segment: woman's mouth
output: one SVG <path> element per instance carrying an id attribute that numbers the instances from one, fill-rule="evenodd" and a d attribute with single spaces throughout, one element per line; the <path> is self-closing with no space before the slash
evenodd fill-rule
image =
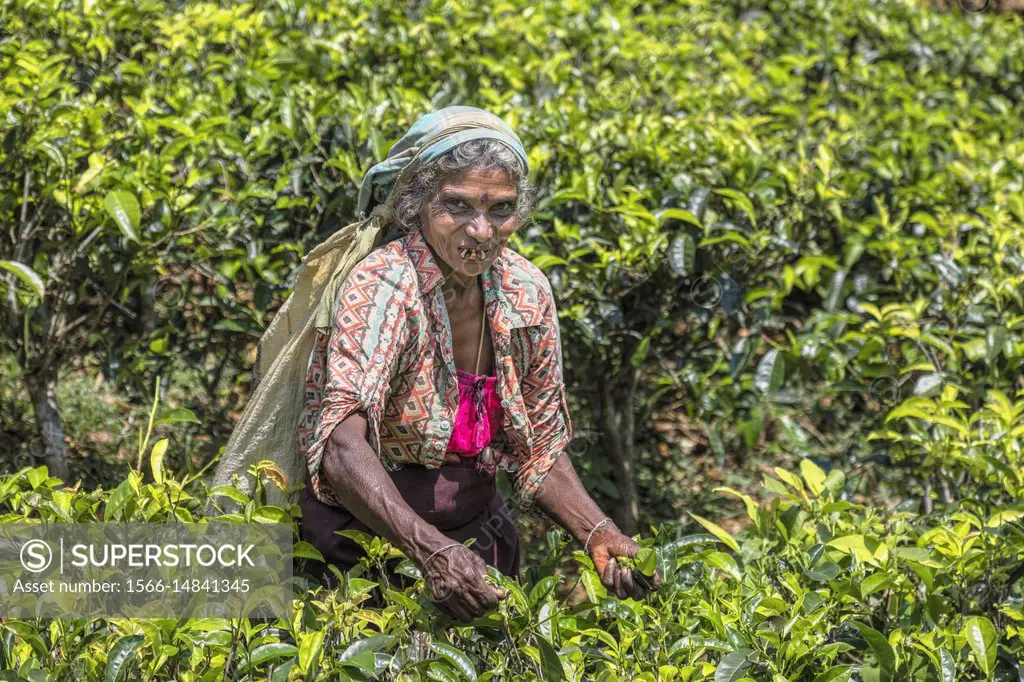
<path id="1" fill-rule="evenodd" d="M 491 249 L 483 248 L 459 247 L 458 252 L 462 259 L 469 262 L 477 262 L 486 259 L 490 250 Z"/>

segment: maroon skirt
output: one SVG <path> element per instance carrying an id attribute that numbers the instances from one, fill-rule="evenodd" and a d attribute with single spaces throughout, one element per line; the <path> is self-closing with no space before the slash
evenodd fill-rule
<path id="1" fill-rule="evenodd" d="M 473 458 L 464 458 L 456 463 L 447 463 L 437 469 L 429 469 L 421 465 L 408 464 L 389 474 L 406 503 L 419 515 L 453 541 L 460 543 L 475 538 L 470 548 L 487 563 L 506 575 L 517 577 L 519 572 L 519 542 L 512 513 L 498 491 L 493 473 L 478 466 Z M 307 472 L 305 489 L 300 494 L 299 505 L 303 515 L 300 526 L 300 537 L 314 546 L 328 562 L 344 572 L 357 564 L 364 552 L 356 542 L 334 532 L 341 530 L 357 530 L 372 536 L 374 532 L 356 518 L 345 508 L 323 503 L 314 496 Z M 322 562 L 309 562 L 306 569 L 329 587 L 336 587 L 337 581 L 332 572 Z"/>

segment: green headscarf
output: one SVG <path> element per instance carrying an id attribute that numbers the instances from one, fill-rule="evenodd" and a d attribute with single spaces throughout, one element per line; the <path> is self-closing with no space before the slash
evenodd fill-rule
<path id="1" fill-rule="evenodd" d="M 409 177 L 420 165 L 435 160 L 461 143 L 476 139 L 494 139 L 503 143 L 515 152 L 528 174 L 529 168 L 527 155 L 518 136 L 502 119 L 482 109 L 468 106 L 450 106 L 421 117 L 389 151 L 386 159 L 375 165 L 368 171 L 361 185 L 356 209 L 361 217 L 366 219 L 371 200 L 385 201 L 395 186 L 403 177 Z"/>

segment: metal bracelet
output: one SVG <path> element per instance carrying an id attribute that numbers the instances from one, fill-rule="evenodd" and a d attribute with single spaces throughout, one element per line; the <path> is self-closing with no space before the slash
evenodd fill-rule
<path id="1" fill-rule="evenodd" d="M 597 523 L 588 535 L 586 542 L 584 544 L 584 552 L 587 553 L 588 552 L 589 544 L 595 531 L 605 524 L 611 521 L 611 517 L 605 517 L 604 519 Z"/>
<path id="2" fill-rule="evenodd" d="M 422 566 L 422 570 L 425 571 L 428 564 L 431 560 L 441 552 L 451 548 L 461 546 L 461 543 L 452 543 L 441 547 L 435 551 L 423 562 Z"/>

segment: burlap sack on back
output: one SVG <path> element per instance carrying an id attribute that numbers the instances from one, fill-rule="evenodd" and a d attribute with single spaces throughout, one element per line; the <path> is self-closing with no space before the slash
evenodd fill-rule
<path id="1" fill-rule="evenodd" d="M 377 215 L 369 219 L 347 225 L 308 253 L 301 262 L 293 292 L 276 314 L 259 342 L 254 373 L 254 392 L 226 444 L 212 481 L 212 486 L 233 485 L 247 495 L 252 494 L 255 479 L 247 474 L 250 466 L 262 460 L 271 460 L 283 476 L 286 486 L 291 489 L 304 483 L 305 458 L 298 451 L 296 431 L 305 401 L 305 379 L 317 329 L 329 330 L 337 291 L 351 269 L 382 241 L 383 229 Z M 267 504 L 285 505 L 288 495 L 278 485 L 268 485 Z"/>

